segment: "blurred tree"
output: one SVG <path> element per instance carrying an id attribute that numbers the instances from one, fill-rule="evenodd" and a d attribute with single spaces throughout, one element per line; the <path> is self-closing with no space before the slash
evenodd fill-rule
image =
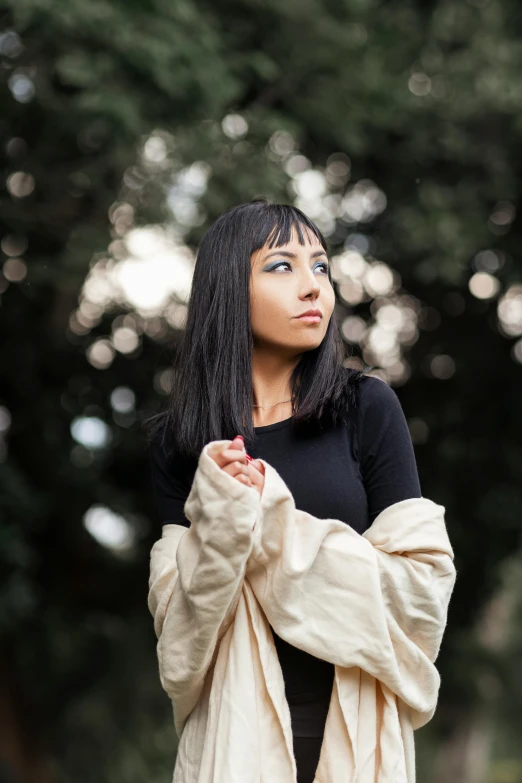
<path id="1" fill-rule="evenodd" d="M 219 3 L 74 1 L 65 6 L 44 0 L 10 0 L 0 5 L 0 138 L 4 189 L 0 190 L 1 301 L 0 428 L 4 434 L 0 487 L 2 584 L 0 602 L 2 636 L 0 736 L 5 778 L 19 781 L 168 779 L 175 754 L 170 708 L 158 685 L 152 625 L 146 607 L 148 552 L 160 529 L 150 494 L 140 414 L 158 405 L 164 385 L 161 377 L 179 333 L 167 315 L 123 321 L 132 305 L 116 299 L 82 316 L 75 310 L 88 271 L 121 260 L 130 230 L 151 224 L 171 226 L 193 250 L 207 227 L 226 207 L 261 194 L 298 203 L 322 226 L 338 253 L 353 250 L 394 270 L 410 305 L 417 308 L 418 326 L 403 345 L 403 372 L 395 378 L 412 429 L 424 494 L 445 505 L 459 576 L 440 662 L 443 680 L 439 713 L 423 737 L 441 741 L 483 701 L 479 676 L 497 665 L 474 632 L 481 610 L 498 587 L 504 558 L 520 546 L 519 520 L 522 509 L 519 394 L 522 322 L 515 284 L 520 281 L 518 200 L 520 188 L 522 9 L 514 0 L 286 2 L 223 1 Z M 119 552 L 101 544 L 82 521 L 110 509 L 113 528 L 126 519 L 136 544 Z M 369 287 L 351 301 L 340 277 L 339 313 L 373 324 L 385 297 Z M 139 337 L 134 350 L 119 350 L 114 331 L 131 322 Z M 98 364 L 92 346 L 110 337 L 114 361 Z M 74 434 L 83 420 L 96 429 L 99 445 L 88 445 Z M 122 388 L 133 392 L 136 405 L 122 414 L 113 395 Z M 496 307 L 508 292 L 507 312 L 502 329 Z"/>

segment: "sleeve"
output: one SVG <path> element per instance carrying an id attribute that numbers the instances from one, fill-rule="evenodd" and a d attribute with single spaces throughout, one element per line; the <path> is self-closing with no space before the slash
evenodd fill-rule
<path id="1" fill-rule="evenodd" d="M 406 499 L 421 497 L 421 490 L 413 444 L 405 416 L 396 392 L 384 381 L 374 376 L 366 376 L 361 382 L 357 423 L 357 436 L 356 440 L 361 473 L 368 500 L 368 510 L 370 523 L 388 506 Z"/>
<path id="2" fill-rule="evenodd" d="M 187 530 L 176 524 L 163 526 L 161 539 L 151 549 L 148 606 L 154 620 L 154 628 L 158 639 L 157 652 L 161 684 L 173 703 L 175 729 L 180 738 L 187 717 L 199 701 L 207 674 L 215 660 L 220 640 L 233 620 L 242 589 L 246 563 L 252 548 L 253 532 L 260 508 L 260 496 L 254 488 L 247 487 L 219 468 L 210 455 L 210 449 L 220 449 L 232 441 L 214 441 L 204 447 L 200 456 L 189 496 L 185 504 L 185 512 L 191 524 Z"/>
<path id="3" fill-rule="evenodd" d="M 160 444 L 157 440 L 153 440 L 148 444 L 149 473 L 154 497 L 162 525 L 172 523 L 189 527 L 190 523 L 184 512 L 184 506 L 189 494 L 190 490 L 181 468 L 177 472 L 173 465 L 167 459 Z"/>
<path id="4" fill-rule="evenodd" d="M 247 577 L 270 624 L 282 639 L 314 656 L 346 668 L 358 667 L 382 683 L 413 709 L 413 726 L 417 728 L 429 721 L 435 710 L 440 680 L 434 661 L 437 657 L 446 623 L 448 606 L 456 575 L 452 549 L 446 530 L 443 507 L 426 498 L 412 498 L 397 502 L 380 513 L 363 536 L 341 521 L 317 518 L 296 508 L 290 491 L 275 469 L 263 460 L 265 468 L 261 521 Z"/>

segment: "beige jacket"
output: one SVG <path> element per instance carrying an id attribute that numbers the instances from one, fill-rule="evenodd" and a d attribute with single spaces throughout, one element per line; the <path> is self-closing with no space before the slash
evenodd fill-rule
<path id="1" fill-rule="evenodd" d="M 219 468 L 209 454 L 232 443 L 228 439 L 207 443 L 201 453 L 184 511 L 192 526 L 166 525 L 151 552 L 148 606 L 154 618 L 160 681 L 172 701 L 175 729 L 179 742 L 172 783 L 296 783 L 296 771 L 290 715 L 283 678 L 270 626 L 287 642 L 335 665 L 335 676 L 315 783 L 412 783 L 415 779 L 414 730 L 426 725 L 435 712 L 441 679 L 434 664 L 440 648 L 456 574 L 442 506 L 426 498 L 406 499 L 383 510 L 362 536 L 340 520 L 318 518 L 295 508 L 293 497 L 278 472 L 266 460 L 263 496 Z"/>

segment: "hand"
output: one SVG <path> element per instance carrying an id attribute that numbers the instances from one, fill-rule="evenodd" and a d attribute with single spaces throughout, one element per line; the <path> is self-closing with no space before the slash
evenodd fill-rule
<path id="1" fill-rule="evenodd" d="M 236 436 L 230 446 L 215 454 L 213 458 L 218 466 L 242 483 L 257 490 L 261 496 L 264 485 L 264 466 L 260 460 L 248 460 L 243 442 L 241 438 Z"/>
<path id="2" fill-rule="evenodd" d="M 263 491 L 265 480 L 265 468 L 261 460 L 257 459 L 255 460 L 251 459 L 248 463 L 250 480 L 251 479 L 251 486 L 256 489 L 261 497 Z"/>

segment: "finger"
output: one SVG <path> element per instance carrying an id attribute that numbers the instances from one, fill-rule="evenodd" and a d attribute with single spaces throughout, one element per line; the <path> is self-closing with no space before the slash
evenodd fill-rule
<path id="1" fill-rule="evenodd" d="M 248 466 L 238 461 L 234 461 L 223 467 L 223 470 L 228 473 L 235 478 L 239 474 L 243 474 L 249 477 L 249 471 Z"/>
<path id="2" fill-rule="evenodd" d="M 264 476 L 264 466 L 262 462 L 258 459 L 256 459 L 249 462 L 250 467 L 261 475 Z"/>
<path id="3" fill-rule="evenodd" d="M 256 461 L 256 467 L 263 476 L 265 475 L 265 467 L 262 461 L 258 459 Z"/>
<path id="4" fill-rule="evenodd" d="M 259 471 L 254 462 L 252 461 L 253 462 L 248 462 L 248 468 L 250 472 L 250 477 L 258 479 L 263 478 L 263 474 Z"/>
<path id="5" fill-rule="evenodd" d="M 232 477 L 236 479 L 248 486 L 252 486 L 252 484 L 250 476 L 242 471 L 239 471 Z M 229 471 L 224 471 L 227 472 Z"/>
<path id="6" fill-rule="evenodd" d="M 218 466 L 222 468 L 229 463 L 235 461 L 240 461 L 246 464 L 247 460 L 246 455 L 246 451 L 242 453 L 239 449 L 226 448 L 215 455 L 215 460 Z"/>

